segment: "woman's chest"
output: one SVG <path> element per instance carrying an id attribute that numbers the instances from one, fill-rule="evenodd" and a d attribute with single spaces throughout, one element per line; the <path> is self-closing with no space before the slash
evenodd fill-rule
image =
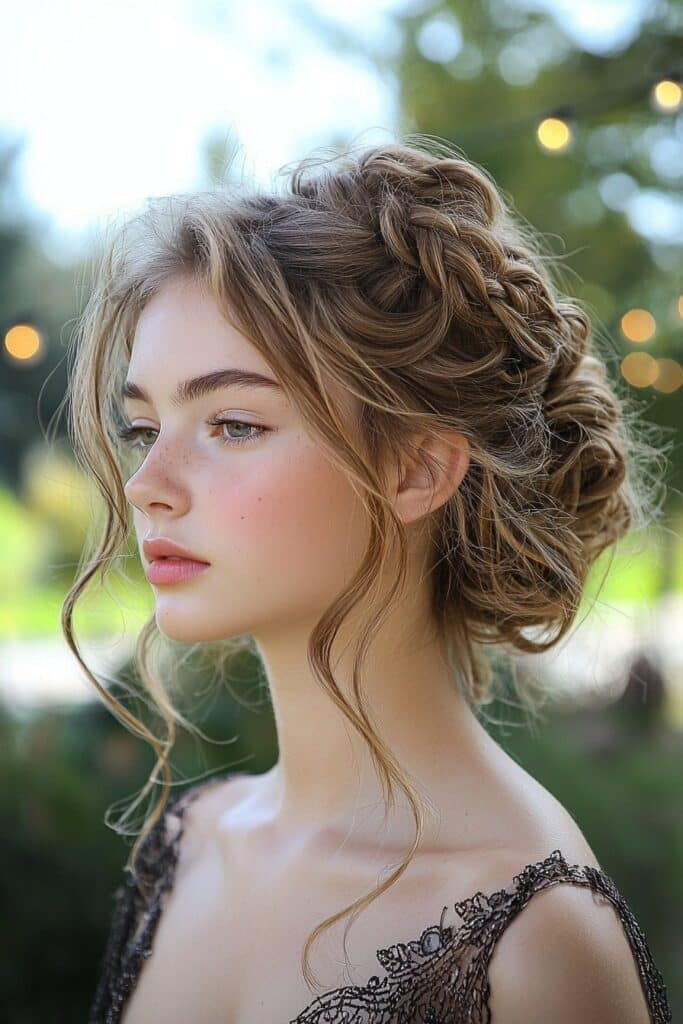
<path id="1" fill-rule="evenodd" d="M 260 864 L 233 866 L 228 874 L 220 857 L 215 852 L 200 859 L 165 895 L 162 912 L 153 939 L 151 955 L 145 962 L 122 1019 L 123 1024 L 146 1024 L 153 1019 L 171 1024 L 285 1024 L 294 1020 L 320 995 L 328 994 L 351 984 L 365 987 L 372 976 L 386 977 L 376 951 L 419 938 L 425 929 L 439 924 L 442 908 L 449 905 L 444 924 L 458 922 L 452 906 L 453 864 L 448 872 L 435 870 L 428 879 L 420 869 L 411 879 L 406 872 L 390 889 L 362 911 L 348 932 L 346 944 L 349 966 L 344 963 L 344 930 L 348 914 L 324 931 L 311 945 L 308 966 L 321 985 L 309 989 L 302 974 L 302 952 L 307 939 L 321 920 L 344 909 L 372 888 L 377 879 L 368 877 L 362 886 L 355 874 L 345 879 L 310 870 L 304 865 L 283 875 Z M 462 864 L 459 889 L 466 893 L 474 876 L 471 864 Z"/>

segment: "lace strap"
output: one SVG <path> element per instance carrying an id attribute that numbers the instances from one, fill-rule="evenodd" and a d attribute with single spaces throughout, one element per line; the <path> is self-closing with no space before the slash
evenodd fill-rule
<path id="1" fill-rule="evenodd" d="M 485 897 L 480 893 L 456 907 L 465 917 L 474 933 L 478 932 L 477 923 L 481 923 L 479 951 L 472 962 L 472 985 L 466 997 L 479 1008 L 478 1022 L 489 1024 L 491 1017 L 489 1005 L 490 991 L 488 975 L 491 957 L 502 934 L 535 894 L 556 884 L 567 883 L 583 886 L 607 898 L 614 906 L 620 919 L 637 967 L 648 1006 L 652 1024 L 670 1024 L 672 1015 L 663 978 L 657 967 L 645 936 L 629 905 L 609 875 L 603 871 L 590 866 L 569 865 L 559 850 L 555 850 L 547 859 L 527 866 L 512 880 L 517 885 L 512 892 L 503 890 Z"/>
<path id="2" fill-rule="evenodd" d="M 141 845 L 136 861 L 136 870 L 144 886 L 142 892 L 132 872 L 128 871 L 125 879 L 114 892 L 114 905 L 108 937 L 100 964 L 99 976 L 87 1024 L 114 1024 L 119 1021 L 125 1003 L 136 984 L 144 960 L 151 955 L 152 938 L 162 911 L 164 894 L 173 886 L 180 842 L 183 832 L 183 815 L 186 807 L 212 779 L 179 792 L 170 793 L 162 814 Z"/>

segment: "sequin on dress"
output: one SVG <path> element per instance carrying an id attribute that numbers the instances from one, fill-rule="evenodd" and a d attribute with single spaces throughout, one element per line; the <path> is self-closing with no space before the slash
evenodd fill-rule
<path id="1" fill-rule="evenodd" d="M 318 996 L 287 1024 L 413 1024 L 416 1020 L 429 1024 L 495 1024 L 488 1003 L 489 997 L 488 968 L 496 943 L 508 925 L 536 893 L 561 882 L 588 887 L 610 900 L 617 910 L 635 960 L 653 1024 L 664 1024 L 673 1020 L 665 985 L 642 931 L 624 897 L 607 874 L 590 866 L 570 865 L 557 848 L 543 860 L 527 865 L 514 877 L 510 886 L 487 894 L 480 892 L 453 905 L 462 923 L 456 927 L 443 925 L 445 906 L 439 923 L 425 928 L 417 939 L 380 949 L 375 955 L 385 974 L 372 976 L 365 985 L 346 985 Z M 164 893 L 172 889 L 186 806 L 207 786 L 223 780 L 216 777 L 169 796 L 164 812 L 141 847 L 137 869 L 151 896 L 145 903 L 130 873 L 114 894 L 114 911 L 87 1024 L 118 1024 L 146 959 L 151 956 L 153 938 L 161 913 Z"/>

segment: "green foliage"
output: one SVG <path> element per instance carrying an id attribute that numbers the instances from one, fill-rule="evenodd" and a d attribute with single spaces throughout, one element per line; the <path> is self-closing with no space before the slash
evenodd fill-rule
<path id="1" fill-rule="evenodd" d="M 585 590 L 583 603 L 590 606 L 597 595 L 600 602 L 623 602 L 635 605 L 654 604 L 664 592 L 683 591 L 683 534 L 677 527 L 677 520 L 673 516 L 671 522 L 659 527 L 651 527 L 643 534 L 636 536 L 629 534 L 613 549 L 603 552 L 591 569 Z"/>
<path id="2" fill-rule="evenodd" d="M 25 586 L 27 580 L 33 576 L 44 556 L 46 547 L 39 520 L 28 515 L 21 502 L 7 489 L 0 488 L 0 536 L 2 540 L 0 547 L 0 594 L 11 594 L 19 587 Z"/>
<path id="3" fill-rule="evenodd" d="M 0 641 L 21 638 L 61 636 L 60 614 L 65 594 L 74 577 L 90 507 L 82 479 L 72 460 L 63 455 L 49 457 L 43 452 L 31 461 L 31 471 L 26 471 L 26 495 L 22 501 L 6 488 L 0 488 L 0 585 Z M 124 617 L 127 628 L 138 631 L 153 609 L 152 594 L 134 554 L 130 560 L 133 564 L 110 575 L 104 588 L 96 579 L 76 609 L 75 621 L 78 634 L 85 638 L 119 632 Z"/>

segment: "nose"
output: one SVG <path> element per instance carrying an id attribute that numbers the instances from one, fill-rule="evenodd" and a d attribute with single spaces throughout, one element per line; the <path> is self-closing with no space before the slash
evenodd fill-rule
<path id="1" fill-rule="evenodd" d="M 164 465 L 151 450 L 146 456 L 143 462 L 124 485 L 124 493 L 129 503 L 143 512 L 162 506 L 175 511 L 182 511 L 187 503 L 187 493 L 169 469 L 168 464 Z"/>

